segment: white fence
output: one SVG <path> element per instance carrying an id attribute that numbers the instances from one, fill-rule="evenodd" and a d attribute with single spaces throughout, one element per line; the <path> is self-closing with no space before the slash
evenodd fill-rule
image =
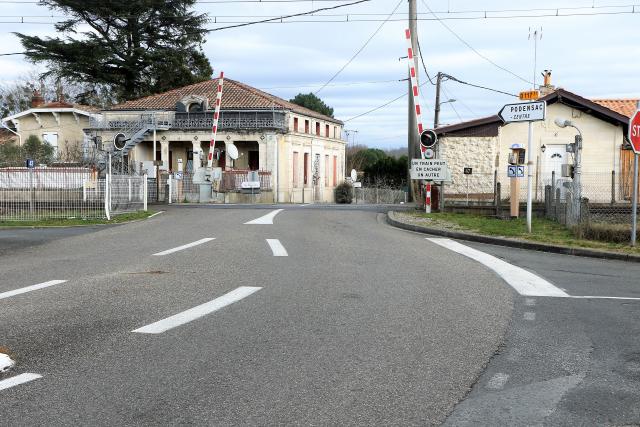
<path id="1" fill-rule="evenodd" d="M 111 215 L 147 209 L 147 176 L 109 175 L 99 179 L 97 172 L 86 168 L 0 168 L 0 221 L 34 221 L 50 219 L 111 219 Z"/>

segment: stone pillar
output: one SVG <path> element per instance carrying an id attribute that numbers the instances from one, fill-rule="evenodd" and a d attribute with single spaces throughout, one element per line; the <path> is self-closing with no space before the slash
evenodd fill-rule
<path id="1" fill-rule="evenodd" d="M 165 140 L 161 140 L 160 142 L 161 146 L 161 156 L 162 166 L 159 168 L 167 171 L 170 169 L 171 165 L 169 165 L 169 141 Z"/>
<path id="2" fill-rule="evenodd" d="M 201 167 L 201 159 L 202 153 L 201 142 L 199 141 L 192 141 L 193 151 L 193 171 L 191 171 L 195 174 Z"/>

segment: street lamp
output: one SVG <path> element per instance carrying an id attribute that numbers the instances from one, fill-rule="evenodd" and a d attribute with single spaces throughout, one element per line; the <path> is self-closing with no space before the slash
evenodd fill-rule
<path id="1" fill-rule="evenodd" d="M 581 153 L 583 138 L 581 130 L 571 121 L 563 118 L 556 118 L 554 122 L 559 128 L 573 127 L 578 133 L 575 138 L 574 153 L 574 175 L 573 184 L 574 188 L 573 195 L 573 207 L 572 211 L 574 214 L 574 220 L 577 225 L 579 223 L 581 215 L 580 211 L 581 209 Z"/>
<path id="2" fill-rule="evenodd" d="M 437 128 L 440 124 L 439 119 L 439 115 L 440 107 L 444 104 L 457 102 L 457 100 L 455 99 L 449 99 L 449 100 L 442 102 L 438 102 L 436 105 L 436 112 L 434 122 L 434 128 Z"/>

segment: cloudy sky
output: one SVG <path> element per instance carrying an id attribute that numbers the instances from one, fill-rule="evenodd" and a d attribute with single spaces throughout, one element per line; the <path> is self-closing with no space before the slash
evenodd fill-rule
<path id="1" fill-rule="evenodd" d="M 515 0 L 417 0 L 419 19 L 418 30 L 426 67 L 432 76 L 440 70 L 465 81 L 513 93 L 530 88 L 534 73 L 534 42 L 528 38 L 532 30 L 541 28 L 542 38 L 538 43 L 537 82 L 543 69 L 553 69 L 553 83 L 585 97 L 640 98 L 640 0 L 539 0 L 535 2 Z M 373 0 L 324 12 L 307 17 L 290 19 L 288 23 L 261 24 L 208 33 L 205 51 L 217 73 L 221 70 L 228 76 L 287 99 L 300 92 L 316 92 L 338 72 L 370 38 L 370 42 L 332 82 L 317 94 L 335 109 L 335 117 L 346 121 L 345 128 L 352 130 L 348 141 L 383 148 L 394 148 L 406 145 L 407 121 L 407 98 L 403 97 L 383 108 L 355 119 L 349 119 L 387 103 L 406 92 L 407 62 L 399 59 L 406 51 L 404 32 L 408 10 L 408 0 Z M 197 3 L 197 10 L 210 15 L 209 28 L 223 27 L 225 22 L 244 22 L 346 4 L 346 0 L 292 0 L 272 1 L 202 0 Z M 43 36 L 54 35 L 52 12 L 32 2 L 1 0 L 0 25 L 3 41 L 0 53 L 20 52 L 21 46 L 11 33 L 15 31 Z M 457 99 L 442 106 L 441 123 L 451 123 L 497 113 L 502 105 L 514 99 L 508 96 L 446 81 L 442 100 Z M 35 68 L 18 56 L 0 56 L 0 83 L 13 81 Z M 427 83 L 423 87 L 424 124 L 433 124 L 434 87 Z M 394 9 L 396 13 L 371 37 Z M 425 74 L 421 70 L 420 79 L 424 82 Z"/>

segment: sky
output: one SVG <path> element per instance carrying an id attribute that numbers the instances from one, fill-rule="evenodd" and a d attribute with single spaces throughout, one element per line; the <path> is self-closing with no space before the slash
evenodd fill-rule
<path id="1" fill-rule="evenodd" d="M 539 85 L 542 69 L 553 71 L 553 84 L 589 98 L 640 98 L 640 0 L 539 0 L 535 2 L 516 0 L 416 0 L 419 15 L 418 34 L 427 70 L 432 77 L 440 70 L 461 80 L 515 94 L 531 88 L 534 77 Z M 407 63 L 404 31 L 407 26 L 408 0 L 372 0 L 362 3 L 276 23 L 261 24 L 209 32 L 203 48 L 217 74 L 222 71 L 229 77 L 286 99 L 292 98 L 299 92 L 314 92 L 334 109 L 335 118 L 345 121 L 349 143 L 385 149 L 407 146 L 407 96 L 373 112 L 353 118 L 383 105 L 407 92 Z M 195 9 L 210 16 L 209 28 L 219 28 L 230 22 L 245 22 L 342 5 L 356 0 L 283 0 L 277 1 L 199 0 Z M 50 17 L 59 13 L 25 0 L 0 1 L 0 33 L 3 41 L 0 53 L 21 52 L 21 46 L 13 32 L 44 36 L 56 36 L 52 23 L 63 18 Z M 517 100 L 509 96 L 448 81 L 443 84 L 442 101 L 456 99 L 442 106 L 440 122 L 446 124 L 496 114 L 504 104 Z M 19 56 L 0 56 L 0 84 L 13 82 L 36 67 Z M 421 68 L 419 78 L 422 85 L 421 102 L 425 127 L 432 127 L 435 91 Z M 541 34 L 536 55 L 531 34 L 535 29 Z M 361 48 L 360 53 L 325 87 L 320 90 Z M 384 21 L 395 9 L 395 15 Z"/>

